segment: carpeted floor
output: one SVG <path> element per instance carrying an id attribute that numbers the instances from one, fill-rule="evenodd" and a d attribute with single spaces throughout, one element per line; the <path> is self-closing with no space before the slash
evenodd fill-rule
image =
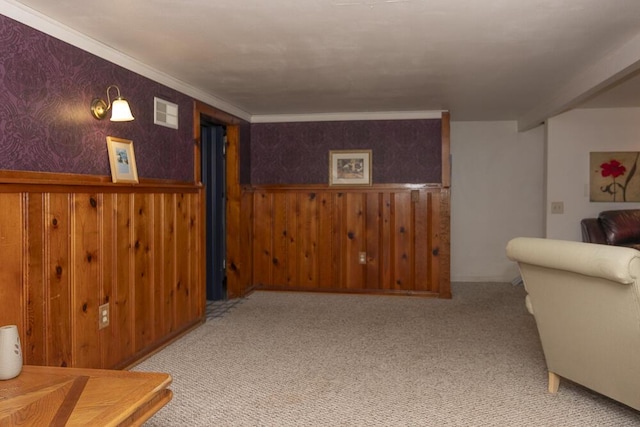
<path id="1" fill-rule="evenodd" d="M 567 381 L 561 382 L 559 394 L 547 394 L 547 373 L 534 321 L 524 307 L 524 291 L 521 286 L 493 283 L 452 284 L 454 299 L 444 300 L 409 297 L 306 293 L 255 292 L 219 317 L 214 318 L 139 365 L 134 370 L 169 372 L 173 377 L 174 399 L 145 425 L 151 426 L 581 426 L 640 426 L 640 412 L 634 410 Z"/>
<path id="2" fill-rule="evenodd" d="M 245 299 L 240 299 L 225 300 L 211 301 L 207 301 L 206 306 L 206 317 L 207 321 L 222 317 L 225 315 L 237 305 L 242 303 Z"/>

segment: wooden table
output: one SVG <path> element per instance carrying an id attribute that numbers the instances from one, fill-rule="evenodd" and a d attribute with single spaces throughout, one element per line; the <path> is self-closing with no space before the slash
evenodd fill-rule
<path id="1" fill-rule="evenodd" d="M 172 399 L 172 391 L 166 388 L 172 381 L 170 374 L 94 369 L 65 368 L 33 366 L 24 366 L 20 376 L 10 380 L 0 381 L 0 426 L 26 425 L 31 426 L 139 426 Z"/>

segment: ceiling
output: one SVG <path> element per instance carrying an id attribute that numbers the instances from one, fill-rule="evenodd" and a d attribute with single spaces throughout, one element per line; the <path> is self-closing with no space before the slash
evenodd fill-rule
<path id="1" fill-rule="evenodd" d="M 0 0 L 0 14 L 7 10 L 44 16 L 137 61 L 147 67 L 197 91 L 202 101 L 234 107 L 232 112 L 254 121 L 315 114 L 344 113 L 416 113 L 449 109 L 453 120 L 517 120 L 520 129 L 532 128 L 549 117 L 576 106 L 599 107 L 640 106 L 640 0 L 346 0 L 114 0 L 107 2 L 80 0 Z"/>

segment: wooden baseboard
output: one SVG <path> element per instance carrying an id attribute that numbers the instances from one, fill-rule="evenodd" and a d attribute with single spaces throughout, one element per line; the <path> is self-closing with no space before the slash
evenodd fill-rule
<path id="1" fill-rule="evenodd" d="M 264 285 L 256 285 L 251 288 L 251 292 L 260 290 L 265 291 L 305 292 L 331 293 L 342 294 L 355 294 L 378 295 L 409 296 L 435 298 L 441 297 L 438 293 L 426 291 L 400 290 L 361 289 L 326 288 L 285 287 Z"/>
<path id="2" fill-rule="evenodd" d="M 206 317 L 203 316 L 189 323 L 182 329 L 174 332 L 151 346 L 146 348 L 140 352 L 136 353 L 134 356 L 113 367 L 113 369 L 124 370 L 129 370 L 142 362 L 160 351 L 183 336 L 205 323 Z"/>

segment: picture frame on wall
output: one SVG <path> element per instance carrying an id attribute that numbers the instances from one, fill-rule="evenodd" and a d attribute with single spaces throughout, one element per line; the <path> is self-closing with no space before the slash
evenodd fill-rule
<path id="1" fill-rule="evenodd" d="M 591 202 L 640 202 L 640 173 L 637 173 L 640 160 L 640 152 L 636 151 L 629 151 L 627 152 L 620 151 L 616 152 L 590 152 L 590 183 L 589 194 Z"/>
<path id="2" fill-rule="evenodd" d="M 329 186 L 346 185 L 372 185 L 372 150 L 331 150 L 329 153 Z"/>
<path id="3" fill-rule="evenodd" d="M 139 183 L 133 145 L 133 141 L 115 137 L 107 136 L 107 145 L 111 171 L 112 178 L 112 182 L 117 183 Z"/>

